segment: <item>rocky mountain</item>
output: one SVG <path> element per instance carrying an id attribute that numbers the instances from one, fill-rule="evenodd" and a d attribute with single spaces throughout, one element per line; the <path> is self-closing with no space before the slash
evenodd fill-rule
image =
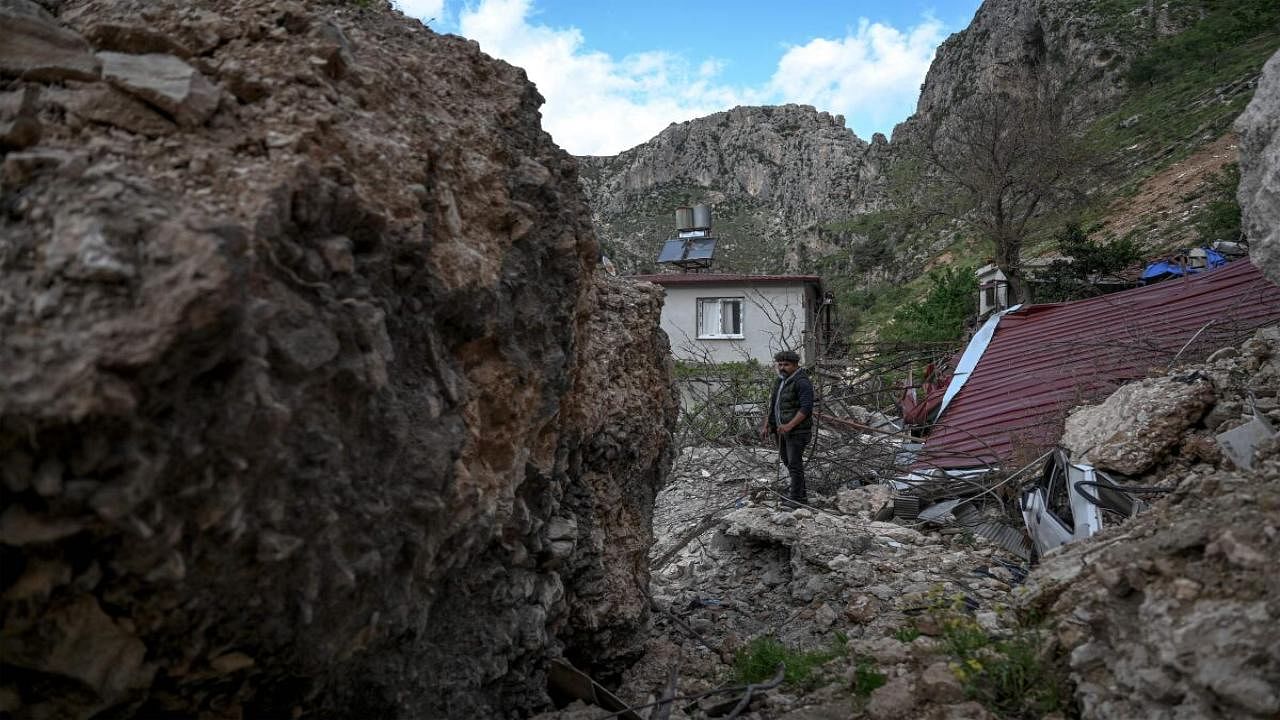
<path id="1" fill-rule="evenodd" d="M 597 247 L 572 161 L 538 126 L 539 97 L 522 71 L 487 57 L 470 41 L 436 34 L 384 4 L 266 0 L 0 0 L 0 493 L 0 718 L 414 718 L 523 716 L 549 705 L 547 662 L 564 656 L 602 678 L 618 672 L 645 642 L 650 514 L 668 468 L 675 403 L 666 341 L 657 327 L 661 292 L 597 273 Z"/>
<path id="2" fill-rule="evenodd" d="M 1051 208 L 1029 248 L 1032 255 L 1049 250 L 1048 228 L 1065 215 L 1117 234 L 1129 234 L 1152 252 L 1198 242 L 1196 225 L 1212 202 L 1231 197 L 1234 186 L 1220 192 L 1221 174 L 1235 161 L 1231 123 L 1249 101 L 1263 63 L 1280 44 L 1275 9 L 1254 0 L 1231 4 L 1197 0 L 1155 3 L 1144 0 L 986 0 L 969 26 L 941 44 L 923 85 L 916 112 L 893 131 L 891 143 L 879 137 L 866 144 L 842 128 L 840 120 L 804 107 L 743 108 L 672 126 L 651 141 L 611 158 L 578 158 L 600 240 L 626 270 L 649 270 L 659 242 L 671 234 L 671 208 L 690 201 L 711 203 L 727 243 L 717 262 L 721 269 L 758 272 L 801 271 L 844 276 L 859 290 L 904 283 L 939 263 L 984 263 L 991 252 L 975 234 L 931 216 L 923 200 L 919 158 L 931 135 L 957 123 L 956 108 L 976 91 L 1042 96 L 1057 110 L 1074 146 L 1073 189 L 1080 191 L 1069 207 Z"/>
<path id="3" fill-rule="evenodd" d="M 877 209 L 884 201 L 881 170 L 887 142 L 881 135 L 866 143 L 844 126 L 844 118 L 817 111 L 809 106 L 789 105 L 773 107 L 740 107 L 700 119 L 671 125 L 650 142 L 613 157 L 579 157 L 581 179 L 603 247 L 625 271 L 651 270 L 662 241 L 673 235 L 675 207 L 704 202 L 712 206 L 716 231 L 723 239 L 716 252 L 719 267 L 766 272 L 795 262 L 795 248 L 812 240 L 817 225 L 832 218 Z"/>

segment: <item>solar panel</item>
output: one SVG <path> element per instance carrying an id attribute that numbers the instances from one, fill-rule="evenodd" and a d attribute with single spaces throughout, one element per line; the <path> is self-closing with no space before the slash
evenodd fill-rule
<path id="1" fill-rule="evenodd" d="M 666 242 L 663 246 L 657 259 L 658 263 L 673 262 L 677 262 L 683 259 L 684 247 L 684 240 L 674 239 Z"/>
<path id="2" fill-rule="evenodd" d="M 688 240 L 688 249 L 683 259 L 692 260 L 710 260 L 713 256 L 716 243 L 716 238 L 703 238 Z"/>
<path id="3" fill-rule="evenodd" d="M 706 268 L 710 266 L 715 251 L 716 237 L 688 237 L 668 240 L 664 243 L 657 259 L 657 263 L 665 263 L 674 264 L 686 269 L 693 268 Z"/>

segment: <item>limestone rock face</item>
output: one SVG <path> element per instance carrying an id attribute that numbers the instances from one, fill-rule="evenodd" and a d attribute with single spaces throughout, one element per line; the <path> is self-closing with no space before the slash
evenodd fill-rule
<path id="1" fill-rule="evenodd" d="M 109 78 L 27 75 L 17 86 L 43 123 L 39 140 L 4 155 L 0 177 L 0 515 L 0 709 L 17 717 L 488 717 L 529 714 L 547 704 L 545 663 L 560 654 L 602 678 L 618 670 L 644 640 L 650 512 L 670 462 L 667 443 L 675 409 L 666 341 L 658 329 L 660 292 L 595 273 L 597 248 L 572 161 L 537 125 L 540 99 L 521 71 L 482 55 L 475 43 L 438 35 L 386 8 L 251 0 L 120 2 L 70 0 L 46 30 L 108 58 Z M 110 53 L 130 51 L 128 73 Z"/>
<path id="2" fill-rule="evenodd" d="M 1074 459 L 1090 463 L 1101 469 L 1135 476 L 1153 467 L 1167 452 L 1180 444 L 1185 431 L 1199 421 L 1215 400 L 1214 385 L 1208 378 L 1174 376 L 1148 379 L 1124 385 L 1099 405 L 1082 408 L 1068 417 L 1062 444 L 1071 451 Z"/>
<path id="3" fill-rule="evenodd" d="M 1236 123 L 1236 129 L 1240 134 L 1240 164 L 1241 176 L 1238 193 L 1244 231 L 1249 243 L 1251 260 L 1273 281 L 1280 284 L 1280 53 L 1276 53 L 1265 65 L 1253 99 Z"/>
<path id="4" fill-rule="evenodd" d="M 795 246 L 816 237 L 816 223 L 875 206 L 880 200 L 873 181 L 880 165 L 865 158 L 880 155 L 885 143 L 869 145 L 844 126 L 843 119 L 807 106 L 787 105 L 774 107 L 739 107 L 696 120 L 671 125 L 651 141 L 613 157 L 582 157 L 582 179 L 598 230 L 622 269 L 631 272 L 651 265 L 663 240 L 674 234 L 674 209 L 679 205 L 705 201 L 713 207 L 714 222 L 725 241 L 716 249 L 719 267 L 774 272 L 785 263 L 795 264 Z"/>

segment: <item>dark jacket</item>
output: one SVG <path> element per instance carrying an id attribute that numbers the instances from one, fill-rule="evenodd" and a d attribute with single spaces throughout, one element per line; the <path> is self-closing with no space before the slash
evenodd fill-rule
<path id="1" fill-rule="evenodd" d="M 768 408 L 768 428 L 774 432 L 779 425 L 787 423 L 802 409 L 807 416 L 791 432 L 806 432 L 811 430 L 812 426 L 814 395 L 812 385 L 804 370 L 799 368 L 787 378 L 778 377 L 774 383 Z"/>

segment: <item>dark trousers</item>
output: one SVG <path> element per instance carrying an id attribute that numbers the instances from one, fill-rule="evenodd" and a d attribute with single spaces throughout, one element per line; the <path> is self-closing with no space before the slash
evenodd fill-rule
<path id="1" fill-rule="evenodd" d="M 787 467 L 790 477 L 790 490 L 788 494 L 789 499 L 805 503 L 807 497 L 803 463 L 804 459 L 804 452 L 810 440 L 811 432 L 793 432 L 779 435 L 779 448 L 781 461 Z"/>

